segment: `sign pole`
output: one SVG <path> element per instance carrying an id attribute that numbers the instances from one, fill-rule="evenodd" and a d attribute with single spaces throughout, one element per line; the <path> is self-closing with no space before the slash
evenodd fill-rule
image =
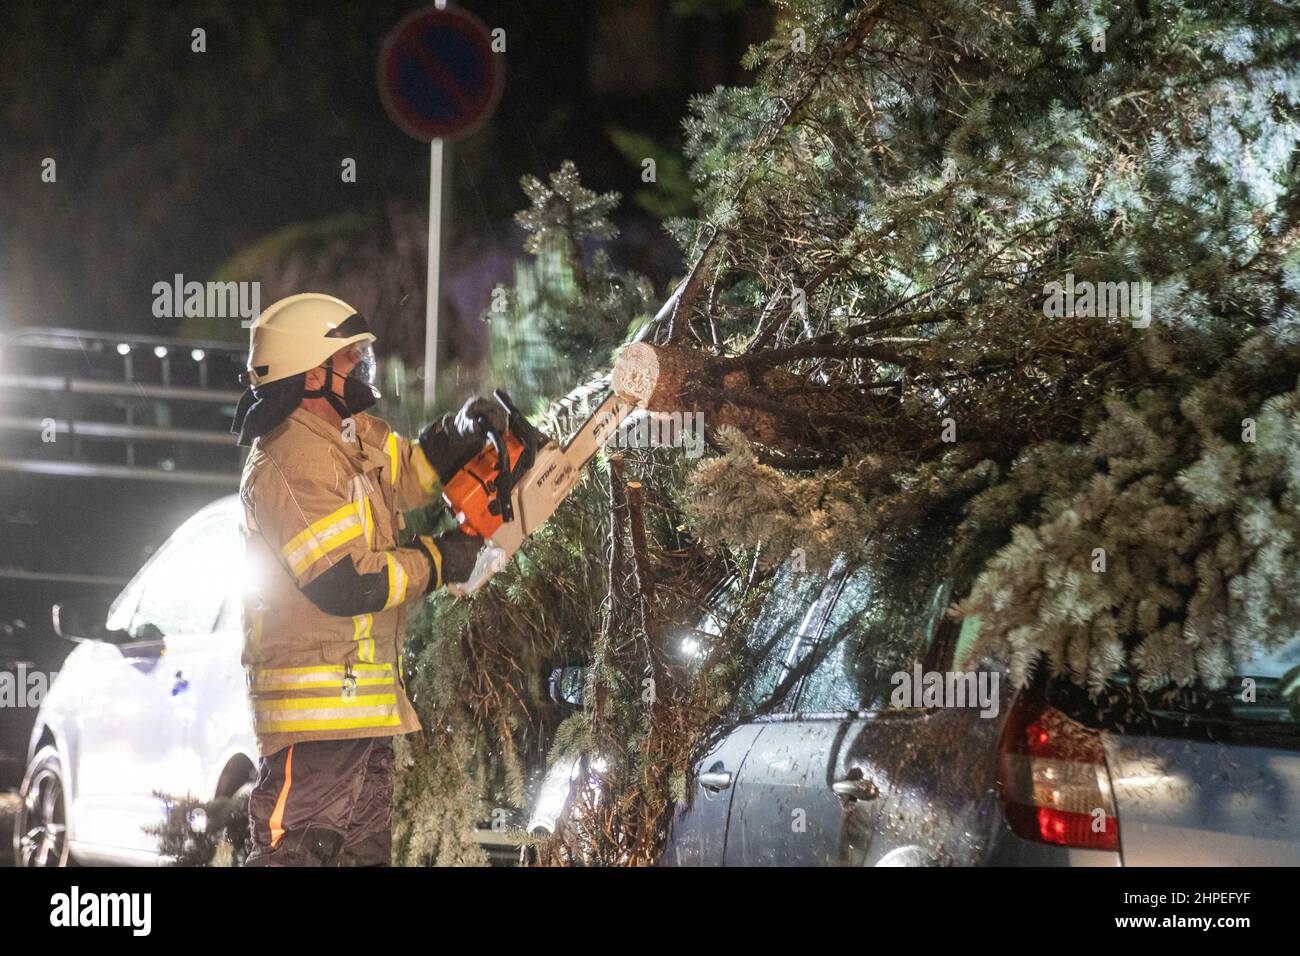
<path id="1" fill-rule="evenodd" d="M 441 263 L 446 210 L 450 202 L 447 172 L 451 141 L 470 134 L 486 122 L 498 102 L 503 81 L 503 58 L 493 49 L 495 41 L 481 21 L 462 10 L 448 9 L 448 0 L 435 0 L 434 4 L 409 13 L 387 35 L 381 47 L 377 75 L 380 98 L 387 115 L 408 135 L 430 144 L 429 203 L 423 396 L 426 406 L 436 405 L 437 393 Z"/>
<path id="2" fill-rule="evenodd" d="M 442 138 L 434 138 L 430 144 L 430 169 L 426 316 L 424 402 L 427 410 L 436 404 L 436 391 L 440 294 L 440 273 L 442 242 L 443 177 L 444 146 Z"/>
<path id="3" fill-rule="evenodd" d="M 435 406 L 436 398 L 440 296 L 440 285 L 442 221 L 443 140 L 435 137 L 430 143 L 430 177 L 429 200 L 428 255 L 426 300 L 425 376 L 424 403 L 427 411 Z M 435 0 L 434 8 L 441 11 L 446 9 L 447 0 Z"/>

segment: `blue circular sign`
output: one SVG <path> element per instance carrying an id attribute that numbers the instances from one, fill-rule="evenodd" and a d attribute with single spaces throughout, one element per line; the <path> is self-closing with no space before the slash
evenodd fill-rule
<path id="1" fill-rule="evenodd" d="M 463 11 L 425 8 L 405 17 L 386 38 L 380 55 L 378 82 L 381 99 L 388 115 L 405 133 L 423 141 L 460 138 L 474 131 L 489 117 L 499 98 L 502 84 L 502 57 L 493 51 L 488 32 L 478 19 Z"/>

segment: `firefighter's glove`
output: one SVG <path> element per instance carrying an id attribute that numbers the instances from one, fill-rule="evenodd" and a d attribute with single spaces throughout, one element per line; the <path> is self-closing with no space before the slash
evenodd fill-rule
<path id="1" fill-rule="evenodd" d="M 434 537 L 422 535 L 417 540 L 430 559 L 433 569 L 430 579 L 430 591 L 450 583 L 463 583 L 469 579 L 474 569 L 478 555 L 484 543 L 483 537 L 466 533 L 458 529 L 453 529 Z"/>
<path id="2" fill-rule="evenodd" d="M 444 485 L 472 459 L 487 443 L 484 423 L 502 434 L 507 426 L 507 414 L 498 403 L 479 397 L 469 399 L 456 415 L 449 413 L 425 428 L 419 437 L 419 442 L 426 458 L 437 474 L 440 482 Z"/>
<path id="3" fill-rule="evenodd" d="M 507 411 L 497 401 L 479 396 L 475 396 L 468 400 L 457 413 L 455 419 L 456 430 L 463 435 L 478 435 L 485 438 L 489 429 L 503 435 L 508 425 Z"/>

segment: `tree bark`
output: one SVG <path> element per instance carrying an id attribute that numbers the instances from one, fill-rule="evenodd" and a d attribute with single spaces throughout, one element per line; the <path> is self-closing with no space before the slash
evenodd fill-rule
<path id="1" fill-rule="evenodd" d="M 647 607 L 652 605 L 655 597 L 655 584 L 650 562 L 644 518 L 644 490 L 640 482 L 627 482 L 626 496 L 631 537 L 639 591 L 642 599 Z"/>
<path id="2" fill-rule="evenodd" d="M 611 387 L 621 398 L 653 411 L 679 411 L 683 409 L 692 386 L 701 382 L 704 376 L 705 356 L 692 348 L 656 346 L 646 342 L 636 342 L 626 346 L 620 354 L 611 374 Z"/>
<path id="3" fill-rule="evenodd" d="M 855 384 L 810 388 L 811 382 L 776 366 L 779 362 L 838 358 L 889 361 L 895 356 L 888 350 L 846 345 L 783 349 L 730 358 L 714 357 L 687 347 L 659 346 L 644 342 L 629 344 L 620 355 L 611 374 L 611 387 L 621 398 L 654 413 L 702 413 L 705 427 L 712 432 L 723 426 L 735 427 L 753 442 L 789 456 L 801 457 L 839 447 L 844 441 L 864 433 L 867 415 L 880 412 L 883 399 L 867 395 Z"/>

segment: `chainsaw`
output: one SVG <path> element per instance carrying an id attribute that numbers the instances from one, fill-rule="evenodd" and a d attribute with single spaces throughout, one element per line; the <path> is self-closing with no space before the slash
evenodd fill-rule
<path id="1" fill-rule="evenodd" d="M 607 441 L 612 433 L 635 409 L 635 405 L 611 393 L 563 448 L 530 424 L 502 389 L 494 389 L 493 396 L 507 414 L 507 427 L 500 433 L 481 415 L 477 422 L 486 439 L 483 449 L 446 483 L 443 498 L 462 531 L 486 539 L 468 581 L 446 585 L 446 590 L 458 598 L 474 593 L 507 564 L 526 539 L 554 513 L 581 477 L 586 466 Z"/>

